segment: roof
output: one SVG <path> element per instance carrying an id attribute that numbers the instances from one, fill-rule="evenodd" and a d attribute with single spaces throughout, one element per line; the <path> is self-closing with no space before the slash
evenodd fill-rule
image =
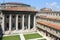
<path id="1" fill-rule="evenodd" d="M 34 8 L 29 5 L 21 3 L 9 2 L 7 3 L 2 3 L 1 5 L 1 9 L 0 10 L 7 11 L 27 11 L 38 12 L 34 9 L 36 8 Z M 10 4 L 15 5 L 17 6 L 11 6 Z M 22 6 L 18 6 L 19 5 L 24 5 Z M 5 5 L 5 4 L 9 4 L 9 5 Z"/>
<path id="2" fill-rule="evenodd" d="M 1 5 L 6 5 L 7 4 L 12 5 L 10 4 L 15 5 L 19 5 L 30 6 L 30 5 L 22 3 L 12 2 L 8 2 L 6 3 L 1 3 Z"/>
<path id="3" fill-rule="evenodd" d="M 49 27 L 53 28 L 57 30 L 60 30 L 60 26 L 59 26 L 55 24 L 50 23 L 42 20 L 38 20 L 37 22 L 44 25 L 48 25 L 46 26 Z"/>
<path id="4" fill-rule="evenodd" d="M 39 10 L 42 11 L 49 11 L 49 12 L 53 10 L 50 8 L 43 8 Z"/>
<path id="5" fill-rule="evenodd" d="M 30 11 L 34 12 L 37 11 L 33 8 L 29 7 L 7 7 L 2 10 L 9 11 Z"/>
<path id="6" fill-rule="evenodd" d="M 40 13 L 60 13 L 60 11 L 37 11 Z"/>
<path id="7" fill-rule="evenodd" d="M 44 18 L 52 20 L 60 20 L 60 18 L 56 18 L 44 16 L 39 16 L 37 17 Z"/>

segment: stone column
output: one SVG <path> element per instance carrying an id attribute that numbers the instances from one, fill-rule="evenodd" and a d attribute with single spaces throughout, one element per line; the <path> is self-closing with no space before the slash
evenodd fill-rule
<path id="1" fill-rule="evenodd" d="M 33 26 L 36 31 L 36 15 L 34 15 L 34 19 Z"/>
<path id="2" fill-rule="evenodd" d="M 30 13 L 28 16 L 28 30 L 30 30 Z"/>
<path id="3" fill-rule="evenodd" d="M 4 22 L 5 16 L 4 14 L 2 17 L 2 26 L 3 34 L 5 30 L 4 29 L 4 24 L 5 20 Z"/>
<path id="4" fill-rule="evenodd" d="M 18 14 L 16 14 L 16 32 L 18 29 Z"/>
<path id="5" fill-rule="evenodd" d="M 24 30 L 24 13 L 22 16 L 22 30 Z"/>
<path id="6" fill-rule="evenodd" d="M 10 13 L 9 18 L 9 31 L 11 31 L 12 21 L 12 15 Z"/>

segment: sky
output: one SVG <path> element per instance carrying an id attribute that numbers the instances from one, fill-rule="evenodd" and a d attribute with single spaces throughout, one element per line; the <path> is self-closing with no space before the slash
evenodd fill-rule
<path id="1" fill-rule="evenodd" d="M 5 0 L 5 2 L 16 2 L 21 3 L 28 4 L 37 9 L 38 10 L 40 10 L 42 8 L 50 8 L 55 11 L 60 11 L 60 0 Z M 0 3 L 3 3 L 3 0 L 0 0 Z"/>

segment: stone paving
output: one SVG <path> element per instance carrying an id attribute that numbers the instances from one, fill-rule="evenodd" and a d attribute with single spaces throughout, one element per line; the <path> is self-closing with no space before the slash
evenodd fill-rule
<path id="1" fill-rule="evenodd" d="M 22 35 L 24 34 L 20 34 L 20 36 L 21 40 L 25 40 L 24 36 Z"/>
<path id="2" fill-rule="evenodd" d="M 5 36 L 17 35 L 20 35 L 21 40 L 25 40 L 24 35 L 22 34 L 30 34 L 39 33 L 41 36 L 42 34 L 41 35 L 38 31 L 36 32 L 29 32 L 25 33 L 16 34 L 4 35 Z M 30 39 L 28 40 L 35 40 L 42 39 L 46 38 L 47 40 L 47 38 L 43 36 L 44 37 L 40 38 Z"/>
<path id="3" fill-rule="evenodd" d="M 43 36 L 43 38 L 46 38 L 46 40 L 55 40 L 50 37 L 46 37 L 48 36 L 43 35 L 43 33 L 42 33 L 38 31 L 36 32 Z"/>

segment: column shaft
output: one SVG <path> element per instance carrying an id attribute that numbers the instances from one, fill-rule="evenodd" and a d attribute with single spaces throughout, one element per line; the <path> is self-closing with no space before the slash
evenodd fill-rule
<path id="1" fill-rule="evenodd" d="M 18 14 L 16 14 L 16 30 L 18 30 Z"/>
<path id="2" fill-rule="evenodd" d="M 4 34 L 4 24 L 5 20 L 4 22 L 5 16 L 3 14 L 2 23 L 2 29 Z"/>
<path id="3" fill-rule="evenodd" d="M 30 30 L 30 13 L 28 16 L 28 30 Z"/>
<path id="4" fill-rule="evenodd" d="M 22 16 L 22 30 L 24 30 L 24 13 Z"/>
<path id="5" fill-rule="evenodd" d="M 35 26 L 33 26 L 35 30 L 36 28 L 36 15 L 34 15 L 34 21 L 33 25 Z"/>
<path id="6" fill-rule="evenodd" d="M 12 20 L 12 15 L 10 13 L 9 18 L 9 31 L 11 31 L 11 29 L 12 23 L 11 25 L 12 21 L 11 18 Z"/>

